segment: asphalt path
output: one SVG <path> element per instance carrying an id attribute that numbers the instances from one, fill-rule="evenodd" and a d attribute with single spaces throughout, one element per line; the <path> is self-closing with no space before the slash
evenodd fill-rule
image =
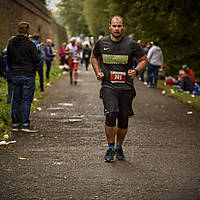
<path id="1" fill-rule="evenodd" d="M 200 111 L 182 103 L 171 97 L 162 94 L 162 90 L 145 87 L 142 82 L 135 80 L 137 95 L 133 104 L 135 116 L 129 120 L 129 130 L 124 142 L 124 152 L 127 160 L 121 161 L 115 160 L 111 163 L 103 162 L 107 146 L 104 130 L 104 119 L 102 102 L 99 98 L 100 83 L 96 79 L 93 70 L 85 71 L 84 67 L 80 67 L 78 85 L 70 86 L 68 74 L 64 75 L 46 91 L 37 111 L 31 113 L 31 120 L 33 124 L 40 131 L 36 134 L 18 133 L 11 138 L 17 142 L 6 146 L 0 146 L 0 199 L 5 200 L 9 199 L 16 200 L 32 199 L 37 200 L 63 200 L 67 199 L 86 200 L 104 199 L 115 200 L 119 199 L 130 200 L 200 200 Z"/>

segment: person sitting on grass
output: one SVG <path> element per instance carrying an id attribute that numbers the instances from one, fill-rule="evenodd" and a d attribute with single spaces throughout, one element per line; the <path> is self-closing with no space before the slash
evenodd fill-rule
<path id="1" fill-rule="evenodd" d="M 178 83 L 181 89 L 180 91 L 189 91 L 191 93 L 193 92 L 193 88 L 194 88 L 192 79 L 188 76 L 186 74 L 183 70 L 181 70 L 179 75 L 178 78 Z"/>
<path id="2" fill-rule="evenodd" d="M 185 75 L 189 77 L 192 81 L 193 85 L 193 87 L 196 81 L 195 74 L 193 70 L 186 64 L 185 63 L 182 67 L 182 68 L 184 71 Z"/>

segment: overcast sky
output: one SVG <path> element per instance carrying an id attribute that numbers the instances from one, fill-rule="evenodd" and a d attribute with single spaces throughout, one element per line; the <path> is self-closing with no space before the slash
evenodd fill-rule
<path id="1" fill-rule="evenodd" d="M 49 9 L 54 12 L 58 9 L 57 8 L 55 4 L 56 4 L 60 2 L 60 0 L 48 0 L 46 1 L 48 6 L 47 5 L 48 9 Z"/>

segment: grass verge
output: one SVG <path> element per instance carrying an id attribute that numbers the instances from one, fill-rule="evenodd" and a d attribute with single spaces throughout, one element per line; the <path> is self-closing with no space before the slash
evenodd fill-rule
<path id="1" fill-rule="evenodd" d="M 164 81 L 163 80 L 159 80 L 158 83 L 158 88 L 159 88 L 166 92 L 167 95 L 174 97 L 179 100 L 183 102 L 184 103 L 188 104 L 195 108 L 200 109 L 200 95 L 193 95 L 190 93 L 177 92 L 173 87 L 174 86 L 164 85 Z"/>
<path id="2" fill-rule="evenodd" d="M 7 93 L 8 95 L 7 83 L 4 79 L 0 77 L 0 140 L 2 139 L 4 134 L 6 134 L 10 132 L 10 123 L 11 125 L 10 111 L 11 105 L 9 104 L 7 104 Z M 36 75 L 36 89 L 34 95 L 34 101 L 32 102 L 31 109 L 32 111 L 35 110 L 39 102 L 42 98 L 43 95 L 41 94 L 40 89 L 40 85 L 38 73 Z M 62 74 L 62 70 L 57 67 L 52 66 L 51 68 L 50 77 L 50 82 L 51 84 L 57 80 Z M 47 88 L 48 86 L 48 82 L 44 74 L 44 88 Z M 46 66 L 44 63 L 44 71 L 46 70 Z"/>

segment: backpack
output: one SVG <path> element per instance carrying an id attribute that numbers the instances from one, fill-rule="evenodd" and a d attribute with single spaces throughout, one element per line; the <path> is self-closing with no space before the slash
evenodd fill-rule
<path id="1" fill-rule="evenodd" d="M 0 56 L 0 76 L 4 77 L 6 80 L 7 76 L 7 72 L 6 67 L 7 66 L 5 62 L 5 57 L 7 56 L 5 52 L 2 52 Z"/>

